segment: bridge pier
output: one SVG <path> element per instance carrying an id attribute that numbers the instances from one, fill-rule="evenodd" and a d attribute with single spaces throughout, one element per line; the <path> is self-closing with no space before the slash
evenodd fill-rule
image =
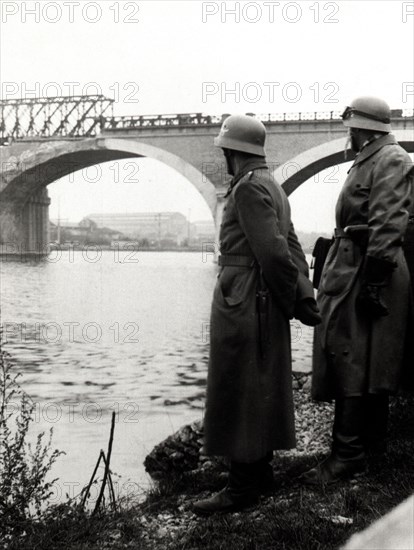
<path id="1" fill-rule="evenodd" d="M 15 202 L 3 202 L 0 208 L 0 255 L 4 257 L 30 256 L 39 258 L 45 256 L 49 253 L 49 208 L 50 200 L 46 186 L 33 194 L 26 203 L 22 206 Z"/>

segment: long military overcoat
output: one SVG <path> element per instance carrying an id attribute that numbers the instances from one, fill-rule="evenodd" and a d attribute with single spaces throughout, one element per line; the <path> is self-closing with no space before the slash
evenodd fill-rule
<path id="1" fill-rule="evenodd" d="M 328 255 L 323 271 L 317 299 L 323 322 L 315 331 L 312 392 L 314 399 L 327 400 L 343 396 L 358 396 L 367 393 L 391 393 L 397 391 L 401 378 L 411 301 L 409 273 L 401 245 L 406 229 L 410 204 L 411 187 L 409 174 L 412 169 L 412 160 L 392 135 L 385 135 L 367 145 L 357 157 L 349 172 L 337 202 L 336 211 L 336 224 L 340 229 L 361 224 L 369 226 L 366 236 L 368 242 L 363 245 L 349 238 L 336 238 Z M 358 304 L 357 297 L 361 289 L 362 273 L 366 255 L 397 264 L 389 283 L 382 291 L 382 296 L 389 310 L 389 316 L 373 319 Z"/>
<path id="2" fill-rule="evenodd" d="M 290 207 L 285 193 L 270 175 L 265 163 L 256 161 L 245 164 L 242 170 L 233 180 L 224 213 L 220 235 L 220 254 L 253 257 L 257 263 L 250 267 L 223 266 L 219 272 L 213 296 L 210 329 L 210 351 L 208 373 L 206 410 L 204 422 L 206 454 L 223 455 L 240 462 L 252 462 L 261 458 L 273 449 L 285 449 L 295 447 L 294 414 L 291 381 L 291 356 L 289 319 L 293 316 L 295 300 L 306 296 L 311 285 L 308 279 L 307 263 L 294 231 L 290 216 Z M 263 274 L 263 279 L 271 294 L 268 310 L 268 343 L 263 357 L 260 351 L 260 338 L 255 294 L 260 286 L 260 267 Z"/>

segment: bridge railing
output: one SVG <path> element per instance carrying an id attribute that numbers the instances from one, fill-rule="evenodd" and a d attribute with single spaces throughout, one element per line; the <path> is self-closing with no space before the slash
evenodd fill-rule
<path id="1" fill-rule="evenodd" d="M 136 129 L 150 127 L 150 128 L 165 127 L 178 127 L 207 125 L 221 125 L 224 119 L 230 115 L 224 114 L 220 116 L 216 115 L 212 116 L 201 113 L 187 113 L 185 114 L 157 115 L 121 116 L 117 116 L 102 120 L 101 129 L 111 131 Z M 311 112 L 257 114 L 246 113 L 266 123 L 270 124 L 297 121 L 337 121 L 341 120 L 342 111 L 327 111 L 323 112 L 313 111 Z M 392 118 L 396 119 L 401 118 L 413 117 L 413 109 L 399 110 L 392 110 Z"/>
<path id="2" fill-rule="evenodd" d="M 103 124 L 102 129 L 107 130 L 129 129 L 151 127 L 182 126 L 217 125 L 221 124 L 224 118 L 229 115 L 216 116 L 212 116 L 201 113 L 189 113 L 185 114 L 157 115 L 122 116 L 117 116 L 106 119 Z"/>

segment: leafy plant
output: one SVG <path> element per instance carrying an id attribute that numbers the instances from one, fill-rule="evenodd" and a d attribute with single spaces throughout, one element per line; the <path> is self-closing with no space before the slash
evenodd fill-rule
<path id="1" fill-rule="evenodd" d="M 57 450 L 51 450 L 51 443 L 53 432 L 51 427 L 47 441 L 44 432 L 39 434 L 34 445 L 29 442 L 29 430 L 33 420 L 34 404 L 20 386 L 17 380 L 20 375 L 13 372 L 14 365 L 10 356 L 3 348 L 2 335 L 0 331 L 0 522 L 4 525 L 23 522 L 27 519 L 40 516 L 52 493 L 53 484 L 56 480 L 46 481 L 46 477 L 55 461 L 63 453 Z"/>

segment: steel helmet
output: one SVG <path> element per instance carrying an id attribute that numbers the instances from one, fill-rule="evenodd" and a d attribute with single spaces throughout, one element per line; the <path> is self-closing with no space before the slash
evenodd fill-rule
<path id="1" fill-rule="evenodd" d="M 245 115 L 232 115 L 224 120 L 219 134 L 214 140 L 214 144 L 219 147 L 244 152 L 260 156 L 265 156 L 265 152 L 264 148 L 266 135 L 266 130 L 264 124 L 251 116 Z"/>
<path id="2" fill-rule="evenodd" d="M 391 132 L 390 117 L 391 119 L 391 111 L 389 105 L 383 100 L 376 97 L 365 96 L 354 99 L 342 114 L 343 123 L 347 127 L 371 130 L 385 132 Z"/>

